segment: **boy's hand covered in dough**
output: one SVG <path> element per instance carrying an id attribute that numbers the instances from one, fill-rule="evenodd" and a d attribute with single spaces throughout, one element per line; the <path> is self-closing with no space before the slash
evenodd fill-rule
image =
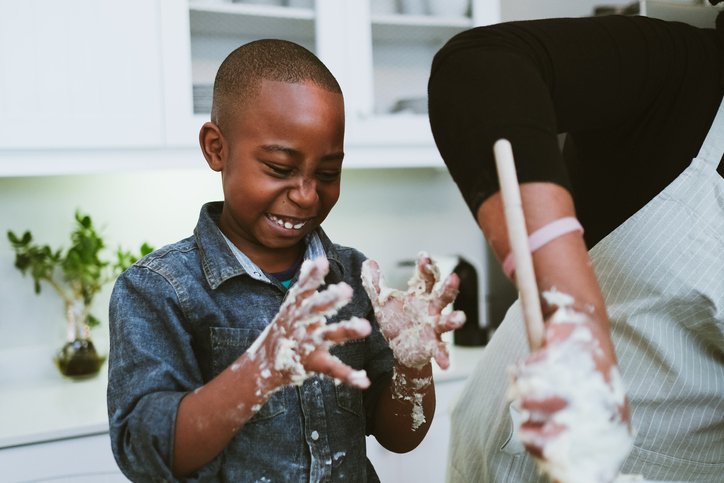
<path id="1" fill-rule="evenodd" d="M 332 345 L 367 336 L 372 329 L 366 319 L 356 318 L 332 324 L 326 324 L 326 317 L 333 315 L 352 298 L 352 288 L 344 282 L 330 285 L 322 292 L 317 291 L 329 269 L 328 261 L 324 258 L 303 262 L 298 280 L 290 289 L 278 313 L 248 351 L 249 356 L 259 361 L 261 377 L 267 379 L 271 388 L 293 384 L 298 385 L 314 373 L 324 374 L 342 381 L 351 386 L 365 389 L 370 383 L 364 370 L 356 371 L 328 352 Z"/>
<path id="2" fill-rule="evenodd" d="M 382 332 L 388 341 L 397 361 L 408 367 L 419 368 L 427 364 L 433 357 L 441 368 L 446 369 L 449 365 L 449 356 L 445 343 L 440 339 L 443 333 L 460 327 L 465 321 L 465 314 L 460 311 L 453 311 L 444 315 L 440 313 L 449 304 L 453 302 L 458 293 L 459 279 L 456 274 L 452 274 L 439 286 L 435 287 L 439 274 L 438 268 L 426 253 L 422 252 L 417 256 L 415 273 L 408 283 L 409 289 L 405 291 L 391 289 L 384 286 L 383 278 L 378 265 L 374 260 L 366 260 L 362 267 L 362 282 L 374 308 L 374 312 Z"/>

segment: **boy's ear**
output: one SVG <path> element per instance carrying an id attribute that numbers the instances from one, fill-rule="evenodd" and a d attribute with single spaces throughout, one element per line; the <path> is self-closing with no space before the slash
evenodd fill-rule
<path id="1" fill-rule="evenodd" d="M 203 124 L 199 133 L 199 141 L 202 152 L 208 164 L 211 169 L 218 172 L 223 169 L 226 152 L 225 140 L 218 126 L 213 122 L 210 121 Z"/>

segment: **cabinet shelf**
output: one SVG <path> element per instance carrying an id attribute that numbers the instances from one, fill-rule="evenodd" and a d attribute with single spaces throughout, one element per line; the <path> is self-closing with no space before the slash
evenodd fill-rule
<path id="1" fill-rule="evenodd" d="M 201 4 L 190 1 L 189 6 L 190 11 L 195 12 L 199 12 L 216 13 L 226 15 L 239 15 L 263 17 L 275 18 L 292 19 L 297 18 L 310 20 L 314 18 L 314 13 L 312 9 L 280 6 L 261 5 L 244 3 L 230 4 Z"/>
<path id="2" fill-rule="evenodd" d="M 191 21 L 191 33 L 195 35 L 216 36 L 238 36 L 242 31 L 245 36 L 255 36 L 266 37 L 275 32 L 284 32 L 286 36 L 294 38 L 314 38 L 314 12 L 310 9 L 248 4 L 238 4 L 196 5 L 191 3 L 189 9 Z"/>
<path id="3" fill-rule="evenodd" d="M 391 25 L 406 26 L 435 27 L 444 28 L 448 27 L 457 28 L 465 28 L 473 25 L 471 18 L 466 16 L 452 17 L 445 17 L 430 15 L 391 14 L 386 15 L 372 15 L 371 19 L 372 25 Z"/>
<path id="4" fill-rule="evenodd" d="M 374 15 L 371 19 L 372 36 L 375 40 L 384 41 L 394 41 L 407 38 L 420 38 L 425 37 L 431 40 L 446 40 L 463 30 L 473 27 L 473 20 L 468 17 L 441 17 L 429 15 L 413 15 L 395 14 L 393 15 Z"/>
<path id="5" fill-rule="evenodd" d="M 312 50 L 315 46 L 315 11 L 309 8 L 298 8 L 240 3 L 206 3 L 190 2 L 188 7 L 189 15 L 189 31 L 191 35 L 191 47 L 194 114 L 210 112 L 211 85 L 222 60 L 232 51 L 240 45 L 256 39 L 273 37 L 294 41 Z"/>

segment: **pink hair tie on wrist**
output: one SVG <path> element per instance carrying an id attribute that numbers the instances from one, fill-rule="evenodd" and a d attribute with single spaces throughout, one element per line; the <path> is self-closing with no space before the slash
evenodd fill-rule
<path id="1" fill-rule="evenodd" d="M 564 217 L 549 223 L 540 228 L 530 235 L 528 239 L 530 252 L 533 253 L 544 245 L 561 236 L 571 232 L 578 231 L 583 233 L 583 228 L 579 222 L 575 217 Z M 515 271 L 515 262 L 512 251 L 505 257 L 502 266 L 503 270 L 507 277 L 513 280 L 513 275 Z"/>

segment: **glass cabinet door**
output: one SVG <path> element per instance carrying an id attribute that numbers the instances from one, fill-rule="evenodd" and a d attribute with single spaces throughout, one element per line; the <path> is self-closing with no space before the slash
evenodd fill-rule
<path id="1" fill-rule="evenodd" d="M 187 0 L 183 9 L 165 7 L 166 46 L 179 37 L 180 25 L 184 23 L 186 45 L 181 48 L 167 48 L 171 55 L 166 55 L 165 90 L 175 102 L 166 101 L 167 140 L 170 145 L 187 145 L 209 117 L 214 76 L 223 59 L 233 50 L 244 43 L 261 38 L 281 38 L 299 43 L 315 53 L 329 68 L 339 81 L 344 93 L 347 121 L 348 166 L 424 166 L 441 164 L 433 143 L 427 118 L 427 82 L 433 56 L 446 41 L 454 35 L 475 25 L 491 23 L 499 19 L 499 0 Z"/>
<path id="2" fill-rule="evenodd" d="M 499 0 L 367 0 L 364 11 L 361 6 L 355 17 L 361 19 L 369 33 L 359 35 L 369 46 L 369 52 L 361 52 L 361 62 L 368 62 L 362 70 L 367 71 L 367 85 L 356 88 L 355 122 L 351 130 L 352 144 L 388 146 L 400 145 L 433 148 L 413 155 L 427 157 L 419 160 L 421 165 L 439 164 L 427 118 L 427 85 L 433 56 L 451 37 L 474 26 L 499 22 Z"/>
<path id="3" fill-rule="evenodd" d="M 469 0 L 401 0 L 396 2 L 391 0 L 371 0 L 370 6 L 373 70 L 374 104 L 372 108 L 375 115 L 384 115 L 427 114 L 427 82 L 433 56 L 443 45 L 446 41 L 457 33 L 472 26 Z"/>
<path id="4" fill-rule="evenodd" d="M 313 0 L 250 0 L 240 1 L 206 0 L 189 0 L 189 22 L 191 45 L 191 71 L 193 95 L 193 113 L 201 115 L 209 115 L 211 106 L 211 93 L 215 74 L 224 58 L 232 51 L 244 43 L 264 38 L 276 38 L 293 41 L 314 52 L 316 48 L 315 37 L 315 13 Z"/>

